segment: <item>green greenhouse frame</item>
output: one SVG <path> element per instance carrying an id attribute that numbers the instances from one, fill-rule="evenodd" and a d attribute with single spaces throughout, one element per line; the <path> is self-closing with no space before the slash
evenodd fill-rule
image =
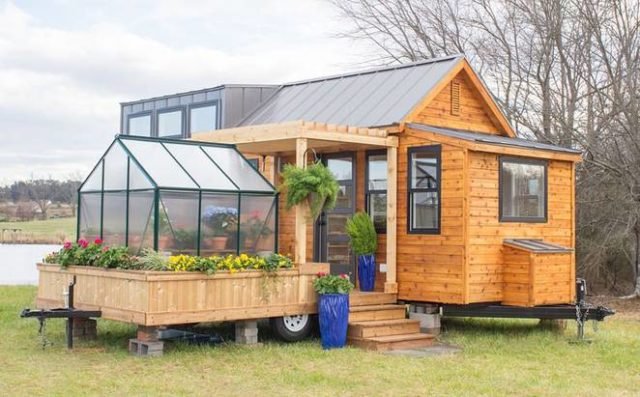
<path id="1" fill-rule="evenodd" d="M 203 255 L 278 252 L 278 191 L 233 145 L 173 139 L 117 135 L 78 190 L 78 208 L 77 237 L 88 239 L 100 238 L 108 245 L 128 246 L 134 255 L 147 247 L 158 251 Z"/>

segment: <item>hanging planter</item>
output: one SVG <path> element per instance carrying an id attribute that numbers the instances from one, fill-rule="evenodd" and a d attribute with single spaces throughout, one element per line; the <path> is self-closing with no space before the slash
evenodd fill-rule
<path id="1" fill-rule="evenodd" d="M 334 208 L 336 203 L 339 190 L 339 186 L 334 176 L 329 169 L 319 162 L 316 162 L 304 168 L 300 168 L 294 165 L 285 165 L 282 174 L 283 179 L 282 190 L 286 191 L 286 208 L 289 209 L 304 202 L 308 204 L 314 222 L 322 212 Z"/>
<path id="2" fill-rule="evenodd" d="M 377 236 L 373 222 L 370 216 L 363 212 L 358 212 L 346 222 L 346 231 L 350 238 L 351 247 L 353 251 L 358 257 L 358 277 L 359 287 L 361 291 L 369 292 L 374 290 L 376 270 L 375 252 L 377 248 Z"/>
<path id="3" fill-rule="evenodd" d="M 341 348 L 346 345 L 349 311 L 349 293 L 354 287 L 350 281 L 348 275 L 344 274 L 338 276 L 319 273 L 317 278 L 313 283 L 314 290 L 319 294 L 318 307 L 318 313 L 322 347 L 325 349 Z"/>

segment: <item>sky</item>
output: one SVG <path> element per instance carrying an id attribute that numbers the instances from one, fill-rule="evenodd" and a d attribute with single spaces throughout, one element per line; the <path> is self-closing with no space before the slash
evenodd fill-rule
<path id="1" fill-rule="evenodd" d="M 31 178 L 83 179 L 118 132 L 120 102 L 233 83 L 253 83 L 276 84 L 359 69 L 366 55 L 361 45 L 335 36 L 348 22 L 339 18 L 335 9 L 324 0 L 153 0 L 0 0 L 0 185 Z"/>

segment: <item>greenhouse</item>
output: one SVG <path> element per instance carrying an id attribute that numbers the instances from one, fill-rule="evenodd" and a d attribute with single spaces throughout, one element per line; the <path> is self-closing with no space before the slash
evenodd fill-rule
<path id="1" fill-rule="evenodd" d="M 165 252 L 204 255 L 235 253 L 261 254 L 277 251 L 277 191 L 234 146 L 181 140 L 147 138 L 119 135 L 115 139 L 79 189 L 78 200 L 78 237 L 88 239 L 101 238 L 105 244 L 128 246 L 132 253 L 138 253 L 146 247 Z"/>

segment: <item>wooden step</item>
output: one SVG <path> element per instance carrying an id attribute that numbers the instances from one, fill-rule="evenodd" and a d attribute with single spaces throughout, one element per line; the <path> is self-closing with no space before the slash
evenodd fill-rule
<path id="1" fill-rule="evenodd" d="M 366 350 L 383 351 L 418 348 L 431 346 L 433 344 L 435 337 L 429 334 L 415 333 L 408 334 L 391 335 L 368 338 L 349 338 L 348 341 L 349 344 Z"/>
<path id="2" fill-rule="evenodd" d="M 349 322 L 351 323 L 355 322 L 372 321 L 383 320 L 402 319 L 406 319 L 406 310 L 404 305 L 366 305 L 364 306 L 354 306 L 350 307 Z"/>
<path id="3" fill-rule="evenodd" d="M 400 319 L 394 320 L 387 320 L 371 321 L 350 323 L 348 330 L 348 337 L 357 338 L 367 338 L 392 335 L 416 333 L 420 333 L 420 324 L 418 320 Z"/>
<path id="4" fill-rule="evenodd" d="M 385 304 L 395 304 L 397 301 L 397 295 L 388 293 L 378 292 L 367 292 L 355 291 L 351 293 L 349 298 L 350 302 L 350 306 L 376 305 Z"/>

